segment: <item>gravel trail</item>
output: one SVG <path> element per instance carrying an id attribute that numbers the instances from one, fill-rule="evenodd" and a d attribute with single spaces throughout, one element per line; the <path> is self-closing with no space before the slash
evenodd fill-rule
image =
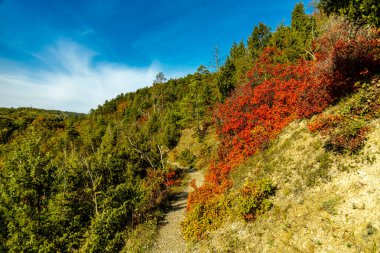
<path id="1" fill-rule="evenodd" d="M 165 219 L 164 224 L 160 229 L 159 233 L 158 238 L 153 248 L 152 253 L 181 253 L 186 252 L 186 243 L 182 235 L 181 231 L 180 224 L 183 220 L 185 216 L 186 205 L 189 192 L 193 189 L 189 186 L 184 188 L 184 191 L 174 195 L 172 200 L 171 207 L 168 212 Z M 194 170 L 189 172 L 190 180 L 196 179 L 197 184 L 198 188 L 203 182 L 203 171 L 196 171 Z"/>

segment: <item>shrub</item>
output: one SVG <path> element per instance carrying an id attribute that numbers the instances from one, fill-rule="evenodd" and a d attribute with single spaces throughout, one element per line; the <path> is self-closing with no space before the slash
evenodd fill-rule
<path id="1" fill-rule="evenodd" d="M 194 162 L 195 158 L 194 154 L 187 148 L 180 152 L 179 159 L 181 163 L 183 166 L 192 167 Z"/>
<path id="2" fill-rule="evenodd" d="M 325 142 L 324 146 L 325 150 L 334 152 L 339 153 L 347 153 L 352 154 L 357 152 L 364 144 L 369 128 L 364 121 L 359 118 L 353 118 L 353 114 L 345 117 L 338 115 L 321 115 L 308 124 L 308 127 L 311 132 L 319 131 L 325 138 Z"/>
<path id="3" fill-rule="evenodd" d="M 262 179 L 262 180 L 250 182 L 246 184 L 240 192 L 240 197 L 239 195 L 238 201 L 239 205 L 238 206 L 239 212 L 242 218 L 247 221 L 251 221 L 255 220 L 257 216 L 269 210 L 272 206 L 272 202 L 267 199 L 271 196 L 275 194 L 276 187 L 273 184 L 271 180 L 267 179 Z"/>
<path id="4" fill-rule="evenodd" d="M 367 135 L 370 129 L 366 122 L 367 122 L 373 118 L 379 117 L 380 113 L 379 101 L 380 89 L 378 85 L 379 80 L 376 78 L 369 84 L 356 84 L 355 87 L 360 87 L 358 91 L 346 101 L 344 102 L 344 106 L 340 108 L 338 115 L 321 115 L 312 120 L 308 125 L 309 130 L 312 132 L 319 131 L 325 138 L 324 148 L 329 151 L 352 154 L 356 153 L 363 147 Z"/>
<path id="5" fill-rule="evenodd" d="M 346 101 L 345 106 L 339 111 L 343 115 L 350 116 L 354 115 L 358 117 L 363 118 L 367 120 L 380 117 L 380 80 L 378 77 L 374 77 L 371 82 L 367 83 L 357 83 L 355 86 L 359 88 L 357 92 Z"/>
<path id="6" fill-rule="evenodd" d="M 226 190 L 232 186 L 232 181 L 229 177 L 229 174 L 231 167 L 221 162 L 216 164 L 212 162 L 208 171 L 205 176 L 205 182 L 201 187 L 197 188 L 194 179 L 189 185 L 194 188 L 194 191 L 190 193 L 188 198 L 187 205 L 187 210 L 191 210 L 196 204 L 205 204 L 209 202 L 214 198 L 221 196 Z"/>
<path id="7" fill-rule="evenodd" d="M 331 128 L 333 127 L 337 127 L 339 123 L 342 119 L 342 117 L 337 115 L 324 115 L 322 114 L 317 117 L 312 121 L 308 124 L 308 129 L 312 132 L 320 131 L 323 132 L 327 131 Z"/>
<path id="8" fill-rule="evenodd" d="M 313 76 L 313 71 L 314 67 L 312 63 L 302 62 L 293 65 L 283 64 L 271 63 L 269 58 L 273 57 L 273 49 L 267 48 L 254 68 L 248 74 L 250 82 L 238 90 L 229 98 L 224 103 L 217 106 L 215 114 L 215 119 L 218 127 L 217 132 L 221 139 L 219 158 L 233 165 L 238 164 L 246 158 L 252 155 L 264 144 L 273 139 L 288 124 L 295 119 L 306 116 L 309 116 L 324 109 L 330 102 L 328 94 L 319 88 L 317 80 Z"/>
<path id="9" fill-rule="evenodd" d="M 323 35 L 314 41 L 314 45 L 317 62 L 315 75 L 319 77 L 321 84 L 328 86 L 333 99 L 338 99 L 347 94 L 355 90 L 355 83 L 360 80 L 367 79 L 379 72 L 380 61 L 379 56 L 380 44 L 378 31 L 363 27 L 357 27 L 347 22 L 343 19 L 337 19 L 331 18 L 323 27 Z"/>
<path id="10" fill-rule="evenodd" d="M 224 220 L 227 215 L 228 210 L 230 206 L 230 202 L 222 195 L 217 198 L 212 198 L 209 202 L 195 205 L 191 210 L 187 212 L 186 218 L 181 224 L 182 232 L 186 240 L 196 240 L 205 239 L 207 236 L 207 232 L 215 230 L 222 225 Z"/>
<path id="11" fill-rule="evenodd" d="M 332 151 L 339 153 L 344 153 L 346 152 L 350 154 L 357 153 L 361 148 L 364 144 L 367 134 L 369 131 L 369 127 L 364 125 L 366 124 L 361 121 L 350 121 L 346 120 L 341 127 L 333 130 L 329 132 L 328 138 L 324 146 L 325 150 Z"/>
<path id="12" fill-rule="evenodd" d="M 180 174 L 174 169 L 170 169 L 166 171 L 149 169 L 147 171 L 147 176 L 143 183 L 144 196 L 144 200 L 140 202 L 140 206 L 137 214 L 136 215 L 140 217 L 148 216 L 154 216 L 152 213 L 156 210 L 160 210 L 159 207 L 165 204 L 171 187 L 175 185 L 179 185 L 181 181 L 180 180 Z M 157 212 L 157 217 L 161 216 Z"/>

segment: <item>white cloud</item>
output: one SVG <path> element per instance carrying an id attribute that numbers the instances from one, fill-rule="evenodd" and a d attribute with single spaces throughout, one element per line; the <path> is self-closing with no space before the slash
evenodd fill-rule
<path id="1" fill-rule="evenodd" d="M 188 73 L 184 71 L 171 72 L 167 73 L 159 63 L 153 63 L 147 67 L 142 68 L 130 67 L 123 64 L 109 63 L 95 63 L 94 60 L 96 53 L 82 46 L 70 41 L 65 40 L 61 40 L 53 46 L 47 48 L 40 54 L 34 56 L 49 68 L 36 70 L 5 59 L 0 59 L 0 107 L 26 107 L 31 106 L 36 108 L 53 109 L 88 113 L 91 108 L 96 108 L 98 104 L 102 104 L 105 100 L 114 98 L 118 94 L 136 90 L 136 89 L 150 85 L 158 72 L 163 71 L 167 77 L 178 77 Z"/>

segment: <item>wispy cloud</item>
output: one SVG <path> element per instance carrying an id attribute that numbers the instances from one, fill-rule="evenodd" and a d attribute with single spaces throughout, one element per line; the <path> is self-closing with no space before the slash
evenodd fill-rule
<path id="1" fill-rule="evenodd" d="M 150 66 L 141 68 L 133 67 L 118 63 L 99 62 L 93 61 L 98 53 L 71 41 L 61 40 L 52 46 L 47 48 L 41 53 L 34 56 L 47 67 L 43 69 L 36 69 L 31 66 L 24 66 L 18 63 L 4 59 L 0 59 L 0 107 L 14 107 L 29 106 L 48 109 L 55 109 L 88 113 L 91 108 L 96 108 L 97 104 L 102 104 L 105 100 L 113 98 L 119 94 L 135 90 L 142 87 L 150 85 L 158 72 L 163 71 L 169 77 L 178 77 L 187 73 L 185 71 L 179 71 L 165 72 L 164 67 L 158 63 L 152 63 Z"/>

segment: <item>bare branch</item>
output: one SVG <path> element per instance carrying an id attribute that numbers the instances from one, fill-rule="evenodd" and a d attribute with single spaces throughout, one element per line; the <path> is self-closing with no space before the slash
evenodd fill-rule
<path id="1" fill-rule="evenodd" d="M 156 168 L 155 167 L 152 162 L 146 154 L 135 145 L 134 145 L 131 140 L 127 135 L 127 138 L 131 146 L 138 152 L 145 157 L 148 162 L 149 162 L 152 167 L 152 168 Z"/>
<path id="2" fill-rule="evenodd" d="M 314 55 L 311 51 L 305 50 L 305 52 L 311 56 L 314 61 L 316 60 L 316 58 L 315 53 Z"/>
<path id="3" fill-rule="evenodd" d="M 137 109 L 140 111 L 140 112 L 148 117 L 148 119 L 150 119 L 150 115 L 149 112 L 145 112 L 140 108 Z"/>

